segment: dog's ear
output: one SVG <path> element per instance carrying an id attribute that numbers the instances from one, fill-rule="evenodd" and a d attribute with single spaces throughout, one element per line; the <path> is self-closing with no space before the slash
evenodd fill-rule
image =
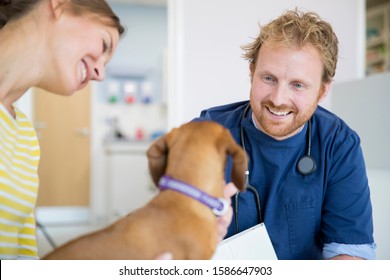
<path id="1" fill-rule="evenodd" d="M 228 130 L 226 130 L 226 134 L 225 138 L 227 142 L 227 153 L 231 155 L 233 160 L 232 172 L 231 176 L 232 180 L 235 185 L 240 191 L 244 191 L 245 189 L 245 172 L 247 168 L 247 161 L 246 156 L 244 151 L 235 141 Z"/>
<path id="2" fill-rule="evenodd" d="M 149 168 L 150 173 L 155 184 L 157 187 L 160 178 L 165 172 L 167 163 L 168 145 L 167 147 L 166 135 L 159 137 L 152 145 L 151 145 L 147 151 L 147 155 Z"/>

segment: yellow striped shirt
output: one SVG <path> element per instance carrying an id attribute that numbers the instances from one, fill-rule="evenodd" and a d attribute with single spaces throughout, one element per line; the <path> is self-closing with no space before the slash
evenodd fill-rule
<path id="1" fill-rule="evenodd" d="M 16 118 L 14 119 L 5 107 L 0 102 L 0 259 L 38 259 L 34 212 L 38 189 L 38 176 L 37 171 L 40 154 L 39 144 L 33 126 L 26 116 L 15 107 Z"/>

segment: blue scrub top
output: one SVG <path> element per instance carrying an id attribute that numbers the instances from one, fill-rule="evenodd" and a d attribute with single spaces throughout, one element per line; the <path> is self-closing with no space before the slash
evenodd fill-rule
<path id="1" fill-rule="evenodd" d="M 364 244 L 373 243 L 373 232 L 372 209 L 365 165 L 358 135 L 337 116 L 321 107 L 317 108 L 312 118 L 312 141 L 311 154 L 315 158 L 317 167 L 314 173 L 305 176 L 298 172 L 296 166 L 299 159 L 306 154 L 306 136 L 307 126 L 299 133 L 285 140 L 276 140 L 257 129 L 251 120 L 252 110 L 242 119 L 248 100 L 204 110 L 196 120 L 210 120 L 218 122 L 230 130 L 237 143 L 241 144 L 240 127 L 244 129 L 245 145 L 249 160 L 249 184 L 256 188 L 260 196 L 262 215 L 276 253 L 279 259 L 322 259 L 322 247 L 325 243 Z M 246 191 L 239 194 L 238 207 L 238 224 L 239 232 L 258 224 L 258 218 L 255 200 L 252 192 Z M 234 216 L 226 237 L 237 234 Z M 232 162 L 228 161 L 226 172 L 226 182 L 231 181 L 230 175 Z"/>

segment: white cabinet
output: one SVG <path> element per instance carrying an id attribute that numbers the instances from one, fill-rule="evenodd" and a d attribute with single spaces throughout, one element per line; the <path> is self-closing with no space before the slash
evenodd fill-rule
<path id="1" fill-rule="evenodd" d="M 368 75 L 381 72 L 388 71 L 390 70 L 390 2 L 373 8 L 367 11 L 366 26 L 366 74 Z"/>
<path id="2" fill-rule="evenodd" d="M 107 164 L 107 181 L 106 185 L 107 195 L 108 217 L 110 223 L 121 217 L 126 215 L 136 209 L 145 205 L 157 192 L 157 188 L 155 187 L 148 170 L 148 163 L 146 155 L 146 151 L 151 144 L 148 142 L 114 142 L 106 146 Z"/>

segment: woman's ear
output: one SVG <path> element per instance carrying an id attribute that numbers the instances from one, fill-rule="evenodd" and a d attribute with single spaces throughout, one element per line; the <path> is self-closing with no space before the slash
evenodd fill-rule
<path id="1" fill-rule="evenodd" d="M 53 15 L 55 19 L 59 18 L 62 14 L 64 10 L 64 8 L 63 8 L 65 5 L 69 0 L 50 0 L 50 7 Z"/>

